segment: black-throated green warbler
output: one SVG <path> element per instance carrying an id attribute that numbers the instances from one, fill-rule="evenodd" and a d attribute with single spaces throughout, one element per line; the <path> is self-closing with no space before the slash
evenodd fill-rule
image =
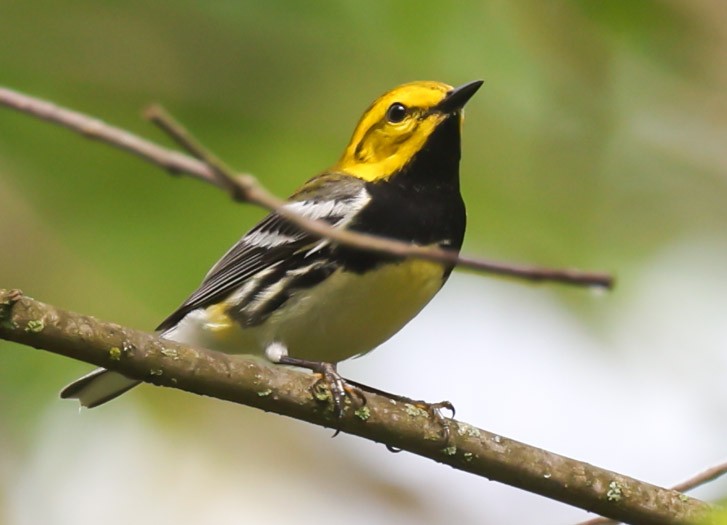
<path id="1" fill-rule="evenodd" d="M 312 237 L 273 212 L 241 238 L 209 272 L 199 288 L 157 328 L 163 338 L 231 353 L 265 355 L 271 362 L 298 366 L 335 374 L 335 363 L 368 352 L 395 334 L 429 302 L 450 275 L 452 267 L 416 259 L 402 259 L 345 247 L 328 240 Z M 466 217 L 459 186 L 460 137 L 463 107 L 483 82 L 478 80 L 455 88 L 439 82 L 423 81 L 401 85 L 378 98 L 362 116 L 342 157 L 333 167 L 310 180 L 291 196 L 286 206 L 306 217 L 323 220 L 338 227 L 422 245 L 435 245 L 459 251 L 463 241 Z M 64 388 L 61 397 L 79 399 L 83 406 L 93 407 L 113 399 L 140 382 L 100 368 Z"/>

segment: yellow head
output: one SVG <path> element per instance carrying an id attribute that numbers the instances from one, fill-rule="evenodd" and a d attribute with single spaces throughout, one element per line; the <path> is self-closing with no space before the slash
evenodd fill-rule
<path id="1" fill-rule="evenodd" d="M 461 121 L 463 106 L 481 85 L 483 81 L 475 81 L 456 88 L 443 83 L 431 81 L 416 81 L 399 86 L 376 99 L 361 118 L 343 155 L 334 169 L 339 170 L 369 181 L 383 180 L 400 171 L 425 145 L 430 136 L 442 123 L 451 118 Z"/>

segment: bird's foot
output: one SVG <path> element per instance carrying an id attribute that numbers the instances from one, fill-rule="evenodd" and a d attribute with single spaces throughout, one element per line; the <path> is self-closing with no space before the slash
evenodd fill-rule
<path id="1" fill-rule="evenodd" d="M 359 383 L 352 381 L 348 381 L 348 385 L 356 387 L 359 391 L 363 391 L 383 396 L 388 398 L 394 401 L 403 403 L 426 413 L 428 417 L 438 424 L 441 430 L 441 440 L 445 446 L 449 444 L 451 433 L 451 420 L 455 415 L 456 411 L 454 406 L 450 401 L 445 401 L 430 403 L 420 400 L 416 400 L 403 396 L 384 391 Z M 451 417 L 446 417 L 442 412 L 446 410 L 451 413 Z M 393 451 L 399 451 L 396 449 L 389 449 Z"/>
<path id="2" fill-rule="evenodd" d="M 344 411 L 347 399 L 355 402 L 361 406 L 366 406 L 366 399 L 364 394 L 357 384 L 348 381 L 339 374 L 335 364 L 331 363 L 306 360 L 284 356 L 279 359 L 278 363 L 309 369 L 320 377 L 311 388 L 314 398 L 323 401 L 330 399 L 333 407 L 333 413 L 336 419 L 340 419 Z"/>

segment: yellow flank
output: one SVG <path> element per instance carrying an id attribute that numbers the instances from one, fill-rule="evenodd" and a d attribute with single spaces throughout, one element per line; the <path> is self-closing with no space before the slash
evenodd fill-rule
<path id="1" fill-rule="evenodd" d="M 360 120 L 342 157 L 332 170 L 345 172 L 368 181 L 386 179 L 401 169 L 424 145 L 428 138 L 445 116 L 441 112 L 429 111 L 440 103 L 453 88 L 447 84 L 430 81 L 420 81 L 405 84 L 395 88 L 373 102 Z M 407 110 L 407 116 L 399 122 L 392 122 L 387 119 L 387 112 L 394 103 L 402 104 Z"/>
<path id="2" fill-rule="evenodd" d="M 209 306 L 206 310 L 206 329 L 217 334 L 222 337 L 226 336 L 236 324 L 227 314 L 228 305 L 225 303 L 219 303 Z"/>
<path id="3" fill-rule="evenodd" d="M 386 264 L 363 274 L 358 274 L 339 270 L 313 289 L 300 291 L 270 317 L 257 334 L 263 346 L 276 341 L 286 345 L 291 356 L 315 361 L 336 362 L 370 351 L 388 339 L 397 332 L 425 306 L 442 286 L 443 267 L 439 264 L 418 260 L 407 260 L 400 263 Z"/>
<path id="4" fill-rule="evenodd" d="M 314 361 L 337 362 L 370 351 L 394 335 L 427 304 L 443 285 L 443 267 L 436 263 L 412 259 L 397 263 L 386 264 L 362 275 L 339 270 L 312 290 L 301 290 L 292 297 L 262 325 L 244 329 L 225 314 L 225 305 L 213 305 L 204 310 L 201 317 L 195 320 L 187 319 L 180 324 L 183 331 L 187 322 L 194 323 L 195 339 L 194 343 L 224 352 L 262 355 L 268 345 L 274 342 L 283 343 L 288 349 L 290 356 Z"/>

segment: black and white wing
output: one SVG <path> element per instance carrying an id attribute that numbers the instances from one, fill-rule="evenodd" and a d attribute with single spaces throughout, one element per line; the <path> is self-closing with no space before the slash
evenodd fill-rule
<path id="1" fill-rule="evenodd" d="M 275 213 L 271 213 L 246 234 L 213 266 L 198 289 L 175 311 L 158 326 L 157 330 L 166 331 L 175 325 L 190 312 L 219 302 L 265 272 L 266 278 L 273 278 L 271 269 L 277 268 L 276 274 L 283 274 L 313 263 L 306 259 L 307 255 L 319 252 L 320 248 L 329 244 L 327 240 L 314 237 Z M 364 181 L 348 175 L 326 173 L 310 180 L 292 196 L 286 207 L 312 219 L 319 219 L 340 227 L 345 227 L 357 213 L 369 200 Z"/>

